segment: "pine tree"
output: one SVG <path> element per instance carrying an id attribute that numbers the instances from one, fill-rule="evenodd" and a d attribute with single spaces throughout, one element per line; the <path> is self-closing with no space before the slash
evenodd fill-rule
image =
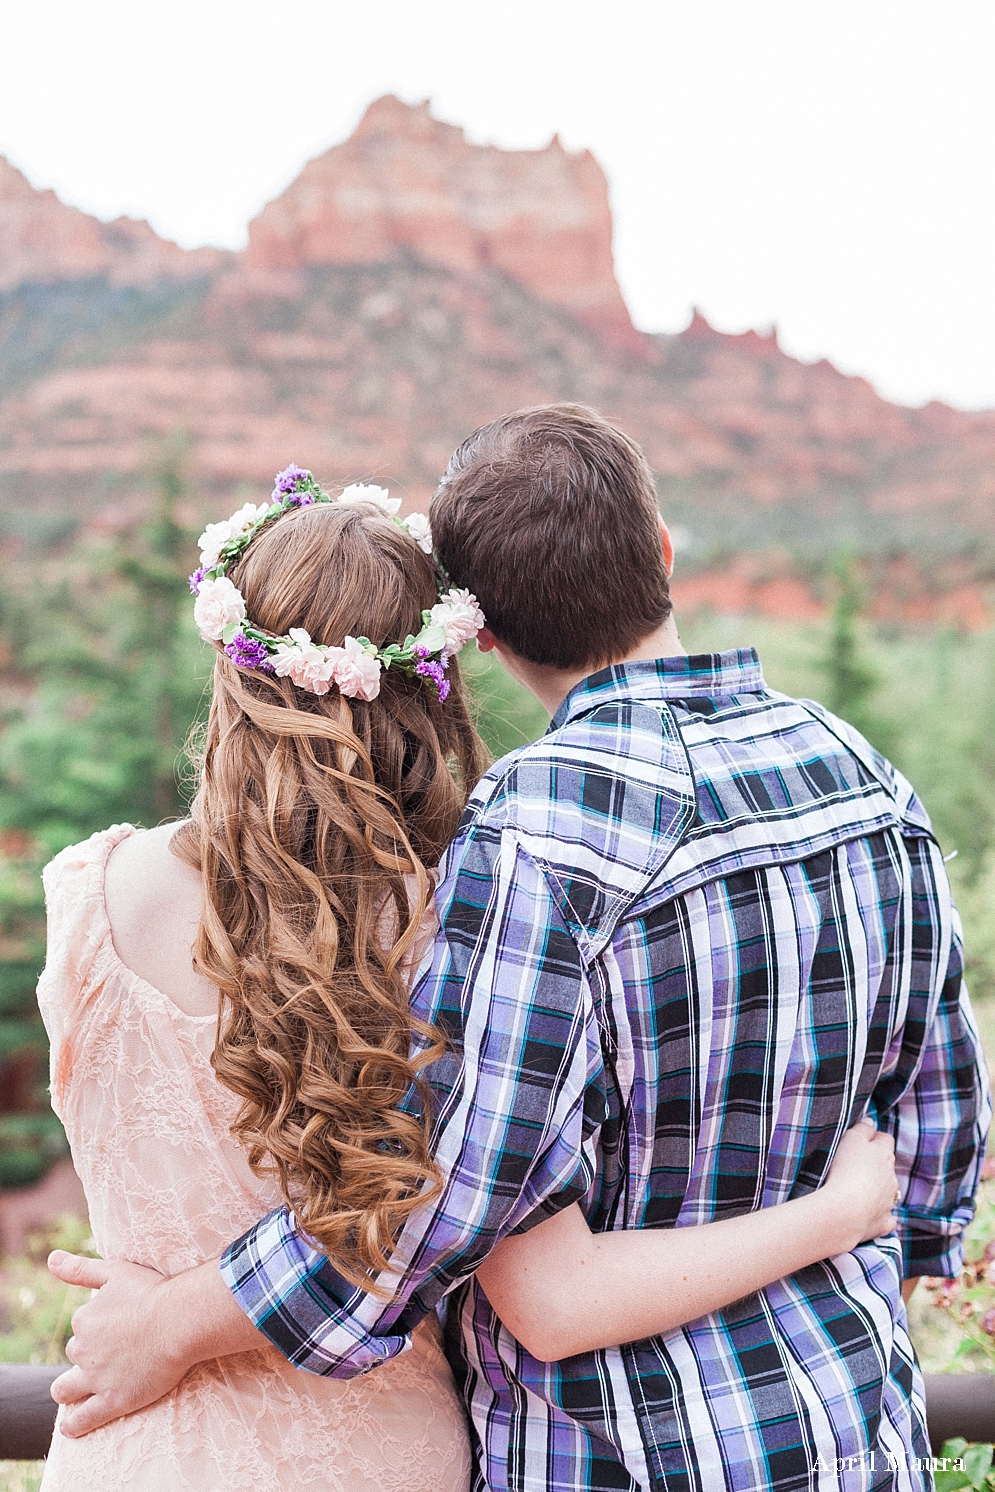
<path id="1" fill-rule="evenodd" d="M 880 751 L 887 756 L 894 755 L 895 737 L 893 725 L 875 708 L 874 699 L 881 681 L 866 657 L 859 624 L 863 603 L 862 588 L 851 561 L 839 557 L 832 569 L 835 598 L 830 618 L 825 653 L 819 664 L 827 684 L 822 696 L 827 707 L 857 729 Z"/>
<path id="2" fill-rule="evenodd" d="M 6 674 L 20 679 L 20 698 L 7 710 L 0 741 L 0 1185 L 24 1184 L 40 1175 L 64 1142 L 46 1099 L 46 1042 L 33 996 L 44 953 L 44 910 L 40 868 L 57 850 L 115 822 L 128 821 L 148 826 L 183 812 L 180 767 L 183 740 L 201 705 L 209 662 L 194 630 L 185 573 L 194 546 L 178 517 L 183 484 L 173 463 L 159 471 L 150 519 L 102 549 L 93 549 L 44 589 L 9 575 L 0 633 L 7 657 Z"/>

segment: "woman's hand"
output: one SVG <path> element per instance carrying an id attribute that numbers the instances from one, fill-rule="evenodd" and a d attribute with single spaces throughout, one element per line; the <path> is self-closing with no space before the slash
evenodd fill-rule
<path id="1" fill-rule="evenodd" d="M 894 1231 L 893 1210 L 900 1196 L 894 1165 L 894 1142 L 888 1134 L 878 1130 L 871 1120 L 865 1119 L 848 1131 L 840 1143 L 821 1192 L 840 1244 L 830 1252 L 847 1252 L 862 1242 Z"/>

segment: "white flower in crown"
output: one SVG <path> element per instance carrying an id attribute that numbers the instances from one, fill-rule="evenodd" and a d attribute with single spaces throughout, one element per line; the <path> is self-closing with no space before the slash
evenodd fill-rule
<path id="1" fill-rule="evenodd" d="M 397 513 L 401 505 L 401 499 L 390 499 L 389 490 L 375 485 L 351 484 L 340 494 L 338 502 L 348 505 L 371 503 L 387 516 L 392 517 Z"/>
<path id="2" fill-rule="evenodd" d="M 236 537 L 252 528 L 260 520 L 269 515 L 273 504 L 267 503 L 256 505 L 248 502 L 228 520 L 232 530 L 232 537 Z"/>
<path id="3" fill-rule="evenodd" d="M 194 607 L 194 615 L 201 637 L 206 640 L 215 641 L 219 640 L 229 625 L 243 621 L 246 615 L 246 605 L 243 597 L 231 580 L 226 577 L 215 579 L 206 579 L 200 582 Z"/>
<path id="4" fill-rule="evenodd" d="M 255 505 L 250 503 L 245 505 L 228 519 L 214 524 L 208 524 L 198 540 L 201 568 L 210 569 L 216 565 L 223 547 L 231 540 L 245 533 L 270 512 L 270 504 Z"/>
<path id="5" fill-rule="evenodd" d="M 399 521 L 422 551 L 431 555 L 433 548 L 433 543 L 429 519 L 423 514 L 416 512 Z"/>
<path id="6" fill-rule="evenodd" d="M 200 552 L 200 564 L 202 569 L 211 569 L 216 565 L 223 547 L 233 536 L 229 519 L 216 523 L 208 524 L 198 540 Z"/>
<path id="7" fill-rule="evenodd" d="M 444 627 L 446 638 L 446 651 L 451 654 L 459 652 L 465 643 L 476 637 L 480 629 L 485 623 L 484 615 L 477 602 L 476 597 L 467 590 L 450 589 L 431 610 L 431 624 Z"/>

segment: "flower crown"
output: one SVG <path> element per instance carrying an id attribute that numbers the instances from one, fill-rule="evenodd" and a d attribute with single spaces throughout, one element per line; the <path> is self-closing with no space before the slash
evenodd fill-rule
<path id="1" fill-rule="evenodd" d="M 282 637 L 272 637 L 247 619 L 245 600 L 227 574 L 263 528 L 293 508 L 335 502 L 342 505 L 371 504 L 406 531 L 424 553 L 432 554 L 430 523 L 422 513 L 397 518 L 400 499 L 390 499 L 387 489 L 357 484 L 347 487 L 336 500 L 322 490 L 309 472 L 293 464 L 278 475 L 270 504 L 246 504 L 228 520 L 208 525 L 199 540 L 200 565 L 190 577 L 190 588 L 195 597 L 194 615 L 202 639 L 224 643 L 224 652 L 239 667 L 290 678 L 296 686 L 320 696 L 335 685 L 343 695 L 370 701 L 379 696 L 382 672 L 392 668 L 431 680 L 443 702 L 451 687 L 445 675 L 450 658 L 484 626 L 484 616 L 470 591 L 450 589 L 423 615 L 420 633 L 379 650 L 368 638 L 347 636 L 342 647 L 315 644 L 306 630 L 295 627 Z"/>

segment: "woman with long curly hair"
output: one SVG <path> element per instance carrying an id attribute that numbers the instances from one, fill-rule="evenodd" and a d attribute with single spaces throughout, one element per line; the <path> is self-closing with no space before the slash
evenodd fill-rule
<path id="1" fill-rule="evenodd" d="M 189 820 L 145 832 L 118 825 L 59 855 L 46 872 L 50 955 L 38 996 L 52 1040 L 53 1098 L 68 1131 L 100 1253 L 172 1275 L 217 1256 L 228 1240 L 285 1201 L 310 1239 L 348 1279 L 375 1281 L 411 1213 L 437 1193 L 426 1070 L 446 1050 L 446 1035 L 412 1020 L 407 997 L 419 960 L 434 936 L 433 875 L 484 762 L 454 652 L 479 626 L 474 598 L 452 592 L 440 602 L 435 568 L 417 524 L 396 522 L 378 489 L 351 491 L 333 503 L 294 467 L 268 507 L 248 508 L 207 534 L 196 584 L 198 622 L 216 649 L 213 695 L 202 747 L 201 779 Z M 397 1359 L 349 1383 L 298 1371 L 260 1335 L 258 1349 L 197 1365 L 165 1398 L 79 1439 L 56 1433 L 43 1484 L 48 1492 L 104 1486 L 146 1492 L 313 1488 L 339 1492 L 466 1492 L 472 1472 L 463 1410 L 432 1313 Z M 580 1337 L 606 1343 L 688 1319 L 880 1230 L 895 1194 L 889 1142 L 865 1129 L 848 1136 L 822 1193 L 707 1228 L 610 1234 L 597 1249 L 577 1207 L 499 1245 L 479 1275 L 496 1309 L 523 1341 L 564 1309 L 579 1264 L 596 1269 L 601 1288 L 588 1295 Z M 752 1286 L 741 1268 L 693 1276 L 707 1234 L 733 1255 L 755 1258 Z M 651 1280 L 676 1279 L 684 1261 L 682 1284 L 663 1293 Z M 647 1287 L 633 1292 L 633 1267 Z"/>

